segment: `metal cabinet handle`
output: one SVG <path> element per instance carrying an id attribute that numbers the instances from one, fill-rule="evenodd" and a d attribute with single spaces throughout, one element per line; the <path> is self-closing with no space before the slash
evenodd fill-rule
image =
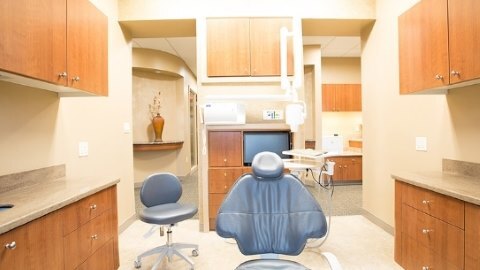
<path id="1" fill-rule="evenodd" d="M 65 71 L 60 73 L 59 72 L 58 77 L 63 78 L 67 77 L 67 71 L 66 73 Z"/>
<path id="2" fill-rule="evenodd" d="M 5 244 L 5 248 L 11 250 L 15 249 L 16 247 L 16 243 L 17 242 L 13 241 L 10 243 Z"/>
<path id="3" fill-rule="evenodd" d="M 97 206 L 96 204 L 92 204 L 91 206 L 90 204 L 90 209 L 93 210 L 94 210 L 98 207 Z"/>
<path id="4" fill-rule="evenodd" d="M 436 80 L 443 80 L 443 76 L 439 74 L 436 74 L 435 77 Z"/>
<path id="5" fill-rule="evenodd" d="M 422 229 L 422 233 L 425 234 L 430 234 L 428 233 L 433 232 L 433 230 L 431 229 Z"/>
<path id="6" fill-rule="evenodd" d="M 80 81 L 80 77 L 78 76 L 74 76 L 72 79 L 72 81 L 76 82 Z"/>
<path id="7" fill-rule="evenodd" d="M 95 234 L 91 236 L 92 241 L 93 240 L 97 240 L 98 239 L 98 235 L 96 234 Z"/>
<path id="8" fill-rule="evenodd" d="M 452 76 L 460 76 L 460 72 L 455 70 L 452 70 L 451 73 Z"/>
<path id="9" fill-rule="evenodd" d="M 422 200 L 422 204 L 427 205 L 431 202 L 428 200 Z"/>
<path id="10" fill-rule="evenodd" d="M 430 270 L 430 267 L 428 266 L 424 266 L 423 265 L 422 270 Z"/>

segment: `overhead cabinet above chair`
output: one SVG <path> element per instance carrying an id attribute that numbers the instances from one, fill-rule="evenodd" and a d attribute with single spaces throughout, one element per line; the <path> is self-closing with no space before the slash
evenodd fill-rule
<path id="1" fill-rule="evenodd" d="M 404 94 L 423 91 L 424 90 L 459 87 L 464 85 L 480 83 L 480 35 L 480 24 L 477 17 L 480 12 L 480 1 L 476 0 L 423 0 L 404 13 L 398 18 L 399 30 L 399 54 L 400 76 L 400 93 Z"/>
<path id="2" fill-rule="evenodd" d="M 207 76 L 212 77 L 270 76 L 280 76 L 280 28 L 287 27 L 291 32 L 292 26 L 292 20 L 289 18 L 209 18 L 207 21 Z M 288 54 L 288 75 L 293 74 L 293 59 L 292 48 L 293 44 L 290 39 L 287 46 Z"/>
<path id="3" fill-rule="evenodd" d="M 87 0 L 45 0 L 41 1 L 11 0 L 1 0 L 0 5 L 0 24 L 3 28 L 0 32 L 0 70 L 45 82 L 80 90 L 99 95 L 108 96 L 108 18 Z"/>

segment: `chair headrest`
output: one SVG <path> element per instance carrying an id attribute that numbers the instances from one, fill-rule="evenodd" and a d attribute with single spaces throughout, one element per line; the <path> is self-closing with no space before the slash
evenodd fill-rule
<path id="1" fill-rule="evenodd" d="M 254 177 L 263 178 L 272 178 L 270 179 L 278 178 L 283 175 L 284 165 L 282 160 L 276 153 L 270 152 L 262 152 L 255 155 L 252 162 L 252 169 Z"/>

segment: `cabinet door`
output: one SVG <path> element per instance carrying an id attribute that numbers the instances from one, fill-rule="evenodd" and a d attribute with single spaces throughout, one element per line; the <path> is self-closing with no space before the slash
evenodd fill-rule
<path id="1" fill-rule="evenodd" d="M 250 39 L 251 61 L 251 76 L 280 76 L 280 29 L 285 26 L 290 32 L 292 28 L 292 20 L 288 18 L 252 18 L 250 21 Z M 293 73 L 293 42 L 289 37 L 287 48 L 287 73 L 292 76 Z"/>
<path id="2" fill-rule="evenodd" d="M 57 76 L 66 70 L 66 4 L 64 0 L 40 0 L 36 1 L 20 0 L 2 0 L 0 3 L 0 24 L 2 28 L 0 32 L 0 69 L 49 82 L 60 84 L 65 84 L 65 78 Z"/>
<path id="3" fill-rule="evenodd" d="M 362 101 L 361 88 L 361 84 L 346 84 L 344 88 L 345 94 L 345 111 L 362 111 Z"/>
<path id="4" fill-rule="evenodd" d="M 83 263 L 76 269 L 78 270 L 102 269 L 104 270 L 113 269 L 117 269 L 114 265 L 114 243 L 113 239 L 106 243 L 103 247 L 98 250 L 90 257 Z"/>
<path id="5" fill-rule="evenodd" d="M 323 84 L 322 89 L 322 111 L 335 111 L 335 85 L 333 84 Z"/>
<path id="6" fill-rule="evenodd" d="M 331 158 L 328 158 L 328 160 L 335 162 L 334 168 L 334 172 L 333 177 L 332 177 L 334 181 L 340 181 L 345 180 L 344 165 L 343 158 L 339 157 L 335 157 Z"/>
<path id="7" fill-rule="evenodd" d="M 87 0 L 67 0 L 67 56 L 68 86 L 104 96 L 108 95 L 108 18 Z"/>
<path id="8" fill-rule="evenodd" d="M 213 18 L 207 20 L 207 76 L 250 76 L 250 55 L 249 32 L 249 18 Z"/>
<path id="9" fill-rule="evenodd" d="M 398 20 L 399 28 L 399 56 L 400 90 L 401 94 L 416 92 L 421 90 L 443 86 L 449 84 L 448 34 L 447 7 L 447 0 L 423 0 L 400 16 Z"/>
<path id="10" fill-rule="evenodd" d="M 63 253 L 62 218 L 61 214 L 57 211 L 35 220 L 19 227 L 0 236 L 0 242 L 3 246 L 0 250 L 0 269 L 63 269 L 64 259 Z M 11 249 L 4 248 L 5 243 L 11 243 L 16 242 L 16 249 Z"/>
<path id="11" fill-rule="evenodd" d="M 242 166 L 243 162 L 242 151 L 243 146 L 242 139 L 242 133 L 238 131 L 210 131 L 208 137 L 209 135 L 209 167 L 229 167 Z"/>
<path id="12" fill-rule="evenodd" d="M 476 0 L 448 0 L 448 13 L 449 35 L 450 78 L 450 83 L 453 84 L 459 82 L 480 78 L 480 25 L 478 17 L 480 13 L 480 1 Z"/>
<path id="13" fill-rule="evenodd" d="M 344 160 L 344 164 L 345 176 L 346 180 L 362 180 L 362 157 L 345 157 Z"/>

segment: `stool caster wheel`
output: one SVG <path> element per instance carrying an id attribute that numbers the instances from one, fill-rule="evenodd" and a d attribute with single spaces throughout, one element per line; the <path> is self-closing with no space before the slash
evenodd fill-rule
<path id="1" fill-rule="evenodd" d="M 194 249 L 193 251 L 192 249 L 192 255 L 193 257 L 197 257 L 199 254 L 198 249 Z"/>
<path id="2" fill-rule="evenodd" d="M 134 263 L 134 267 L 137 269 L 141 268 L 141 261 L 137 260 L 135 260 Z"/>

